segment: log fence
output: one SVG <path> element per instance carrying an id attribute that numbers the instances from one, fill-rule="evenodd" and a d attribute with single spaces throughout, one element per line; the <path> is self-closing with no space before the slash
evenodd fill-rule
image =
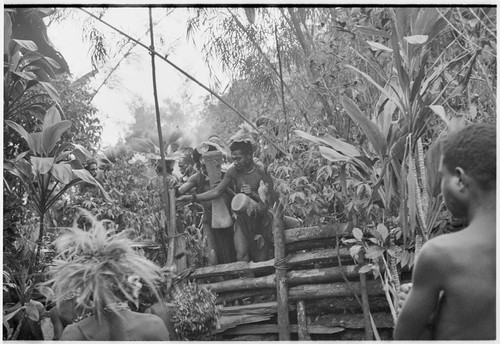
<path id="1" fill-rule="evenodd" d="M 209 289 L 217 295 L 217 302 L 221 308 L 220 327 L 214 332 L 214 339 L 223 340 L 355 340 L 372 339 L 365 322 L 372 317 L 381 339 L 391 339 L 393 326 L 393 322 L 389 306 L 379 279 L 375 279 L 371 273 L 359 275 L 359 267 L 350 256 L 348 248 L 337 245 L 339 238 L 346 236 L 342 230 L 346 225 L 333 225 L 298 228 L 284 230 L 278 215 L 273 222 L 275 258 L 264 262 L 237 262 L 199 268 L 189 276 L 190 280 L 195 281 L 201 286 Z"/>

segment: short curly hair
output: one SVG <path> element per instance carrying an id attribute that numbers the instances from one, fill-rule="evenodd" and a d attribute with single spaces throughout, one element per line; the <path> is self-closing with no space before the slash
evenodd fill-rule
<path id="1" fill-rule="evenodd" d="M 466 127 L 459 131 L 449 134 L 443 141 L 442 148 L 443 164 L 452 172 L 456 167 L 460 167 L 477 182 L 480 188 L 485 191 L 494 189 L 496 185 L 496 129 L 494 125 L 488 124 L 474 124 Z"/>
<path id="2" fill-rule="evenodd" d="M 254 151 L 253 148 L 253 146 L 251 142 L 243 141 L 236 141 L 232 143 L 231 142 L 230 148 L 229 146 L 231 152 L 233 152 L 239 150 L 244 154 L 247 155 L 252 155 Z"/>

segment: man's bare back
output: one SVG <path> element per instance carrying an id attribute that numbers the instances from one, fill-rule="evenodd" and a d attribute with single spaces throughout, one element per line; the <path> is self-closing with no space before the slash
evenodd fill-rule
<path id="1" fill-rule="evenodd" d="M 468 227 L 456 233 L 442 235 L 432 239 L 424 244 L 415 264 L 412 281 L 413 285 L 399 316 L 394 333 L 394 339 L 423 339 L 429 320 L 433 318 L 433 339 L 450 340 L 483 340 L 496 339 L 496 126 L 485 124 L 475 124 L 448 135 L 442 143 L 442 154 L 439 169 L 441 177 L 441 188 L 446 208 L 456 217 L 466 218 L 469 223 Z"/>
<path id="2" fill-rule="evenodd" d="M 495 281 L 496 277 L 495 254 L 495 238 L 483 236 L 480 230 L 470 227 L 459 232 L 435 238 L 432 243 L 432 248 L 442 257 L 439 262 L 442 272 L 439 277 L 442 285 L 444 296 L 440 303 L 437 317 L 434 326 L 434 339 L 455 339 L 459 340 L 474 339 L 495 339 L 495 323 L 496 296 Z"/>
<path id="3" fill-rule="evenodd" d="M 94 316 L 85 319 L 77 323 L 69 325 L 64 331 L 61 340 L 77 340 L 114 341 L 119 340 L 123 341 L 127 340 L 140 341 L 161 341 L 169 340 L 169 333 L 164 323 L 160 317 L 152 314 L 146 314 L 129 311 L 123 311 L 116 314 L 112 313 L 105 316 L 99 320 Z"/>

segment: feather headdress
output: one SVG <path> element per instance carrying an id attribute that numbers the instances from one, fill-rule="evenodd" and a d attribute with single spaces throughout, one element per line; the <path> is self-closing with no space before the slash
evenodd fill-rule
<path id="1" fill-rule="evenodd" d="M 55 240 L 54 244 L 58 253 L 49 271 L 50 279 L 47 283 L 52 286 L 57 304 L 66 299 L 70 299 L 74 294 L 77 307 L 89 311 L 101 318 L 105 306 L 113 303 L 126 300 L 135 301 L 134 286 L 128 277 L 135 275 L 139 277 L 151 288 L 155 295 L 159 299 L 155 283 L 161 276 L 161 268 L 141 255 L 134 247 L 139 247 L 139 243 L 128 238 L 126 230 L 117 234 L 112 230 L 106 229 L 103 222 L 99 221 L 88 212 L 83 212 L 92 224 L 90 230 L 82 230 L 75 225 Z"/>
<path id="2" fill-rule="evenodd" d="M 237 131 L 229 140 L 229 145 L 230 145 L 235 142 L 245 142 L 250 143 L 255 147 L 256 142 L 258 138 L 258 133 L 252 126 L 245 122 L 245 123 L 240 124 Z"/>

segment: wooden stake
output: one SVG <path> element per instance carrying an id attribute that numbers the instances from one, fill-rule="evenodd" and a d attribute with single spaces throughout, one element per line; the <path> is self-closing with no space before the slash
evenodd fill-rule
<path id="1" fill-rule="evenodd" d="M 289 315 L 288 304 L 288 294 L 287 271 L 285 263 L 285 245 L 284 222 L 284 208 L 280 201 L 275 208 L 277 210 L 274 212 L 273 225 L 273 230 L 275 254 L 275 261 L 277 292 L 279 340 L 281 341 L 286 340 L 290 340 Z"/>
<path id="2" fill-rule="evenodd" d="M 298 338 L 300 340 L 311 340 L 308 330 L 307 320 L 305 308 L 305 304 L 304 300 L 300 300 L 298 301 L 297 302 L 297 306 Z"/>
<path id="3" fill-rule="evenodd" d="M 371 320 L 369 300 L 368 298 L 367 287 L 366 273 L 360 273 L 360 280 L 361 294 L 363 314 L 364 318 L 365 332 L 365 340 L 373 340 L 373 332 Z M 363 252 L 359 254 L 361 255 L 360 264 L 362 267 L 365 263 L 364 257 L 361 257 L 365 253 Z"/>

